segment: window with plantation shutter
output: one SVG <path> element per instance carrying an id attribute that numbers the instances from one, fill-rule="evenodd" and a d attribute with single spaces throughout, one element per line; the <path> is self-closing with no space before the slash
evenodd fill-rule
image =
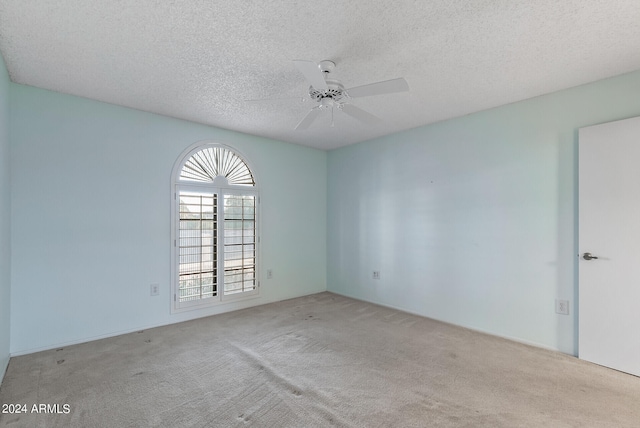
<path id="1" fill-rule="evenodd" d="M 256 235 L 255 196 L 247 195 L 224 195 L 224 271 L 225 293 L 230 294 L 241 293 L 253 290 L 255 286 L 256 242 Z"/>
<path id="2" fill-rule="evenodd" d="M 209 192 L 179 191 L 179 240 L 178 244 L 179 252 L 179 294 L 178 298 L 180 302 L 210 298 L 217 295 L 217 194 Z"/>
<path id="3" fill-rule="evenodd" d="M 216 144 L 204 144 L 188 150 L 175 167 L 172 183 L 173 203 L 172 217 L 173 259 L 172 311 L 179 311 L 203 307 L 229 300 L 256 295 L 259 287 L 257 271 L 258 251 L 258 211 L 259 201 L 253 173 L 242 157 L 228 147 Z"/>

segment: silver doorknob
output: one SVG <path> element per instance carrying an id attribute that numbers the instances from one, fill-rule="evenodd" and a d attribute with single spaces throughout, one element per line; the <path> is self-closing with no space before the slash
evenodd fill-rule
<path id="1" fill-rule="evenodd" d="M 583 255 L 584 260 L 588 260 L 597 259 L 599 258 L 597 256 L 593 256 L 591 253 L 587 252 L 586 251 Z"/>

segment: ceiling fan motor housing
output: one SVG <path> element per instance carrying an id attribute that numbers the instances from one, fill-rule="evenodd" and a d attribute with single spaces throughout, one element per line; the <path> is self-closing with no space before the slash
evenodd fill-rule
<path id="1" fill-rule="evenodd" d="M 338 80 L 330 79 L 326 79 L 328 90 L 324 91 L 318 90 L 311 86 L 309 88 L 309 95 L 311 99 L 320 102 L 324 99 L 328 98 L 334 101 L 338 101 L 345 98 L 344 87 Z"/>

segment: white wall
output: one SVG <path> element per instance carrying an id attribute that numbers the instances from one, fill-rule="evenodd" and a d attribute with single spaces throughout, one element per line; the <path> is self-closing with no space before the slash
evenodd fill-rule
<path id="1" fill-rule="evenodd" d="M 11 258 L 10 247 L 10 167 L 9 120 L 9 90 L 10 82 L 3 58 L 0 53 L 0 382 L 3 377 L 9 360 L 10 346 L 10 262 Z"/>
<path id="2" fill-rule="evenodd" d="M 12 264 L 11 353 L 19 354 L 175 322 L 186 319 L 318 292 L 326 290 L 326 152 L 241 134 L 21 85 L 11 84 L 12 168 Z M 200 311 L 170 315 L 170 175 L 174 163 L 185 148 L 200 140 L 214 140 L 231 146 L 243 154 L 255 169 L 262 200 L 262 286 L 259 298 Z M 160 283 L 160 297 L 149 297 L 150 283 Z M 266 280 L 266 268 L 273 269 L 273 279 Z"/>
<path id="3" fill-rule="evenodd" d="M 399 308 L 444 321 L 573 354 L 577 354 L 577 131 L 579 127 L 640 115 L 640 71 L 545 96 L 332 151 L 328 155 L 328 290 Z M 570 300 L 571 316 L 555 314 L 555 298 Z M 372 280 L 372 270 L 380 270 L 381 280 Z"/>

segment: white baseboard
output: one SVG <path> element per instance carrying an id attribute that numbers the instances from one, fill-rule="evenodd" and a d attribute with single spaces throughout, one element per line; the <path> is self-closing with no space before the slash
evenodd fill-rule
<path id="1" fill-rule="evenodd" d="M 361 301 L 374 304 L 376 305 L 393 309 L 410 314 L 431 319 L 446 324 L 466 329 L 472 331 L 508 340 L 526 345 L 551 351 L 559 352 L 564 354 L 569 355 L 557 348 L 551 347 L 547 345 L 527 340 L 521 338 L 498 334 L 494 332 L 481 329 L 464 325 L 456 324 L 420 313 L 403 308 L 369 299 L 365 299 L 347 294 L 338 292 L 331 290 L 327 290 L 328 292 Z"/>
<path id="2" fill-rule="evenodd" d="M 182 313 L 182 317 L 178 320 L 154 324 L 143 325 L 128 329 L 109 332 L 104 334 L 81 338 L 75 340 L 48 345 L 41 347 L 32 348 L 11 352 L 9 357 L 16 357 L 49 350 L 90 342 L 140 331 L 189 321 L 196 319 L 208 317 L 267 304 L 320 293 L 326 291 L 326 289 L 317 291 L 301 293 L 279 298 L 266 298 L 260 299 L 261 295 L 245 301 L 249 302 L 253 301 L 255 303 L 240 307 L 235 307 L 213 314 L 194 314 L 191 317 Z"/>

